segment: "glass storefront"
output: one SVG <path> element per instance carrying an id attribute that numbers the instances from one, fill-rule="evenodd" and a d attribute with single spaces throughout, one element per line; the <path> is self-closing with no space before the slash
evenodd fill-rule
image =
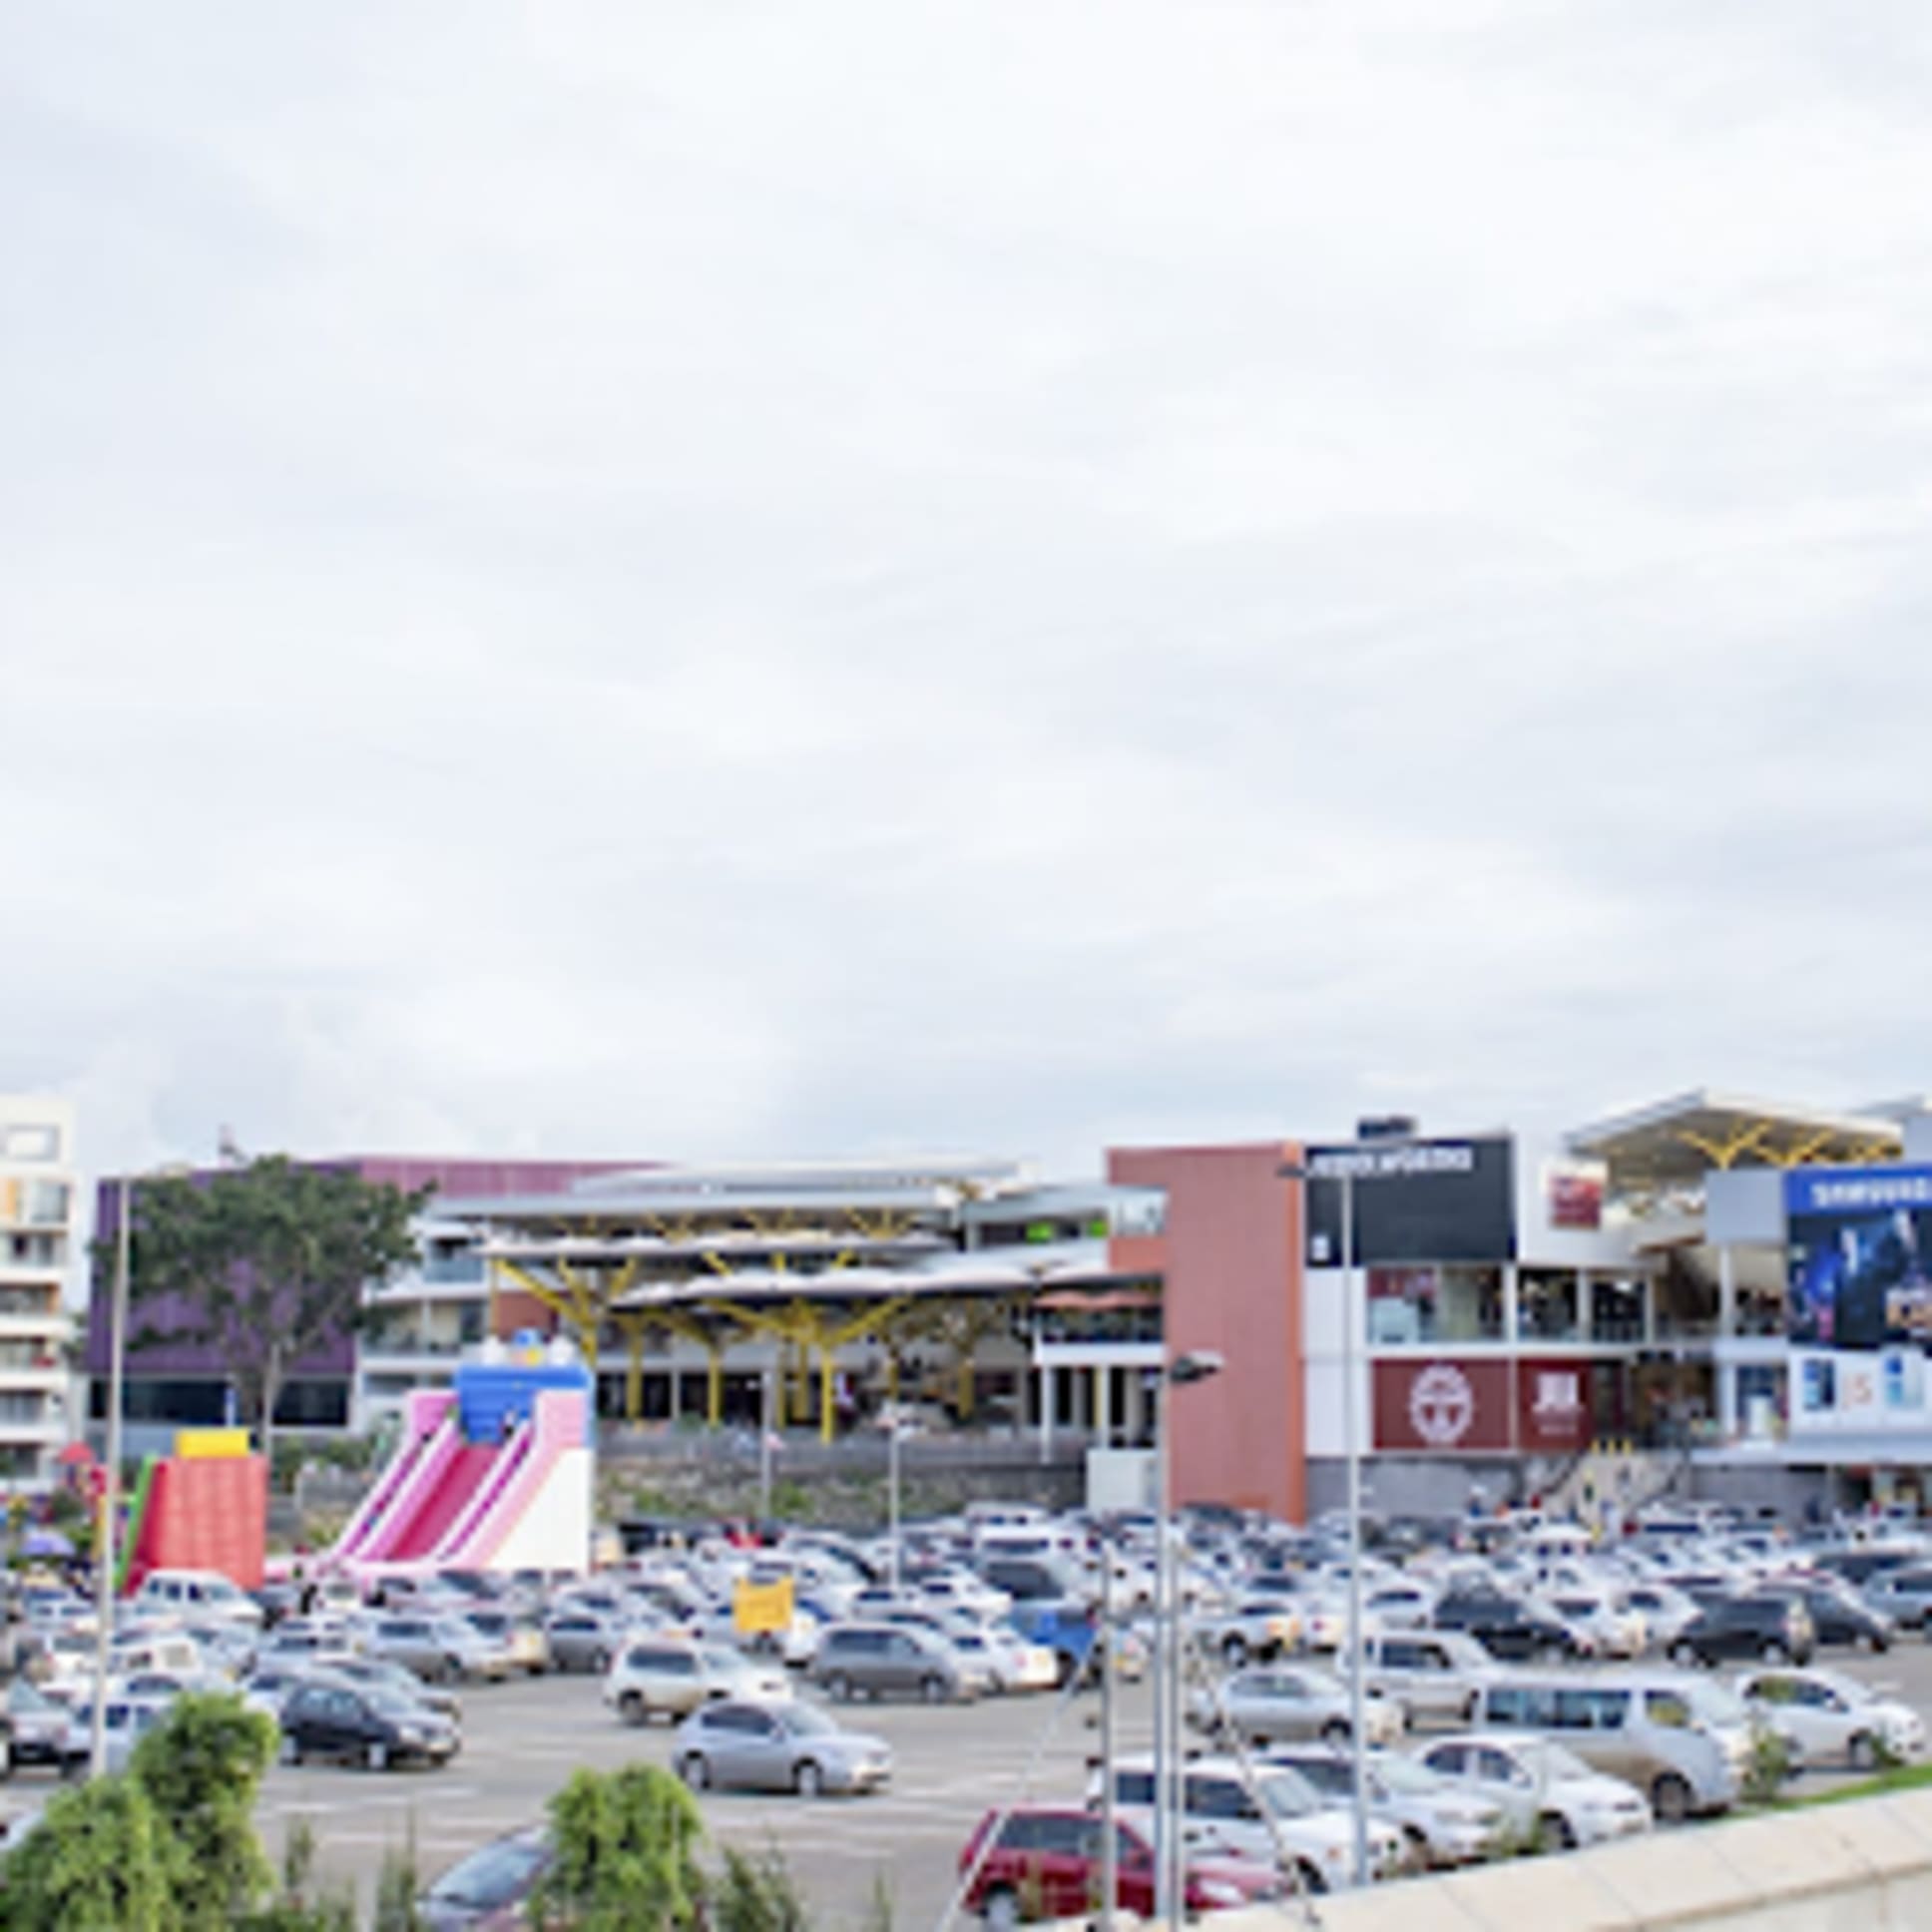
<path id="1" fill-rule="evenodd" d="M 1503 1272 L 1500 1267 L 1458 1264 L 1434 1266 L 1372 1267 L 1367 1270 L 1367 1326 L 1370 1345 L 1436 1344 L 1502 1340 L 1503 1336 Z"/>

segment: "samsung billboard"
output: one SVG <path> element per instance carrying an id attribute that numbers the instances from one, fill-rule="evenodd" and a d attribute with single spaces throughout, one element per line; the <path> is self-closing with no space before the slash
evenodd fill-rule
<path id="1" fill-rule="evenodd" d="M 1343 1176 L 1352 1183 L 1356 1261 L 1363 1263 L 1500 1262 L 1515 1258 L 1516 1247 L 1513 1143 L 1507 1135 L 1470 1139 L 1357 1143 L 1306 1150 L 1302 1166 L 1305 1172 L 1306 1262 L 1311 1267 L 1335 1267 L 1343 1263 Z"/>
<path id="2" fill-rule="evenodd" d="M 1923 1431 L 1930 1425 L 1925 1354 L 1932 1349 L 1932 1167 L 1796 1170 L 1783 1177 L 1787 1253 L 1787 1330 L 1792 1346 L 1790 1418 L 1794 1433 Z"/>
<path id="3" fill-rule="evenodd" d="M 1789 1335 L 1793 1342 L 1836 1349 L 1874 1350 L 1890 1344 L 1932 1344 L 1932 1167 L 1876 1169 L 1815 1169 L 1790 1172 L 1785 1178 Z"/>

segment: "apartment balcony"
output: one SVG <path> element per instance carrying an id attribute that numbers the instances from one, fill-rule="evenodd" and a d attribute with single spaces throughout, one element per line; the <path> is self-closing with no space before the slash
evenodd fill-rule
<path id="1" fill-rule="evenodd" d="M 72 1372 L 62 1361 L 15 1365 L 0 1363 L 0 1394 L 13 1393 L 65 1394 L 72 1378 Z"/>
<path id="2" fill-rule="evenodd" d="M 30 1417 L 12 1417 L 0 1410 L 0 1447 L 31 1445 L 64 1445 L 69 1437 L 68 1419 L 64 1413 L 43 1413 Z"/>
<path id="3" fill-rule="evenodd" d="M 43 1310 L 12 1310 L 0 1306 L 0 1341 L 17 1340 L 46 1343 L 54 1350 L 65 1344 L 73 1333 L 72 1317 L 64 1310 L 57 1307 Z"/>

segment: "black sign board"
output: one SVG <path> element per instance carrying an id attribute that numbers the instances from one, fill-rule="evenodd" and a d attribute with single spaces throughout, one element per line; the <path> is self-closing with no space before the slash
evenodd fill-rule
<path id="1" fill-rule="evenodd" d="M 1305 1255 L 1309 1267 L 1336 1267 L 1343 1263 L 1343 1173 L 1352 1176 L 1356 1262 L 1366 1265 L 1445 1262 L 1501 1262 L 1515 1257 L 1513 1143 L 1507 1136 L 1453 1141 L 1376 1141 L 1306 1149 L 1302 1165 L 1306 1173 Z"/>

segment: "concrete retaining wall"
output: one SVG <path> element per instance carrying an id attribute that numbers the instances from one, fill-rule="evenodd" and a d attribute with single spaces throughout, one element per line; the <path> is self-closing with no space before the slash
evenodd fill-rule
<path id="1" fill-rule="evenodd" d="M 1667 1831 L 1563 1856 L 1521 1860 L 1317 1901 L 1315 1921 L 1324 1932 L 1927 1932 L 1932 1926 L 1932 1788 L 1902 1794 L 1779 1812 L 1714 1825 Z M 1281 1932 L 1280 1913 L 1260 1910 L 1213 1915 L 1214 1932 Z"/>

